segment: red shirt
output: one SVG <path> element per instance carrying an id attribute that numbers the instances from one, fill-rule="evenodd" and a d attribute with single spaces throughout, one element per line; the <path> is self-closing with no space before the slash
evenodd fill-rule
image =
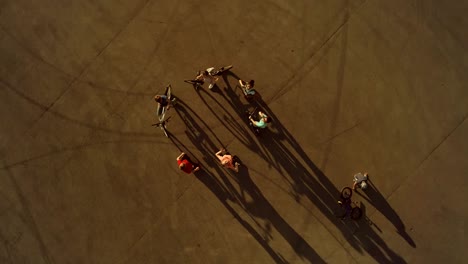
<path id="1" fill-rule="evenodd" d="M 194 167 L 194 166 L 191 162 L 186 159 L 181 159 L 183 160 L 177 160 L 178 165 L 183 164 L 181 163 L 185 164 L 184 168 L 182 169 L 185 173 L 189 174 L 193 171 Z"/>

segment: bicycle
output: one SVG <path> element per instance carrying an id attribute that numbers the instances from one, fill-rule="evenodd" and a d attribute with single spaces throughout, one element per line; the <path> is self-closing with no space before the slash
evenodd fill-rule
<path id="1" fill-rule="evenodd" d="M 246 114 L 248 117 L 249 126 L 252 130 L 256 136 L 260 136 L 264 128 L 261 128 L 254 125 L 250 119 L 254 116 L 257 112 L 258 107 L 255 107 L 253 111 L 249 112 L 247 109 Z"/>
<path id="2" fill-rule="evenodd" d="M 158 123 L 152 124 L 152 126 L 160 127 L 163 131 L 165 135 L 165 136 L 169 138 L 169 132 L 167 130 L 166 125 L 169 121 L 171 117 L 171 116 L 169 117 L 165 120 L 163 120 Z"/>
<path id="3" fill-rule="evenodd" d="M 165 106 L 160 106 L 162 105 L 158 103 L 157 113 L 159 121 L 161 122 L 163 121 L 168 110 L 168 108 L 169 104 Z M 170 83 L 166 88 L 164 95 L 168 96 L 167 97 L 167 99 L 171 104 L 175 105 L 175 104 L 177 100 L 176 98 L 172 96 L 172 91 L 171 93 L 172 87 Z"/>
<path id="4" fill-rule="evenodd" d="M 344 187 L 341 192 L 340 195 L 340 200 L 338 200 L 338 203 L 344 211 L 340 218 L 344 220 L 348 215 L 352 220 L 357 220 L 361 218 L 363 213 L 361 207 L 357 206 L 355 202 L 352 202 L 351 198 L 353 193 L 352 188 L 348 187 Z"/>

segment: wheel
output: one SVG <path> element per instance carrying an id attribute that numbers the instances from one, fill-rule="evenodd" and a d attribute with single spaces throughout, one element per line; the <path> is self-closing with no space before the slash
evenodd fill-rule
<path id="1" fill-rule="evenodd" d="M 160 114 L 162 114 L 164 109 L 163 108 L 158 102 L 157 109 L 157 113 L 158 117 L 162 115 Z"/>
<path id="2" fill-rule="evenodd" d="M 167 110 L 166 112 L 167 108 L 165 107 L 159 107 L 158 105 L 158 113 L 157 111 L 159 121 L 161 122 L 164 120 Z"/>
<path id="3" fill-rule="evenodd" d="M 351 212 L 351 216 L 350 214 L 351 219 L 356 220 L 360 219 L 362 216 L 362 209 L 358 207 L 354 207 Z"/>
<path id="4" fill-rule="evenodd" d="M 341 194 L 341 198 L 344 199 L 350 199 L 352 196 L 352 189 L 350 187 L 346 187 L 342 189 Z"/>
<path id="5" fill-rule="evenodd" d="M 164 120 L 166 113 L 166 108 L 164 107 L 162 112 L 161 113 L 158 117 L 160 122 L 162 122 Z"/>

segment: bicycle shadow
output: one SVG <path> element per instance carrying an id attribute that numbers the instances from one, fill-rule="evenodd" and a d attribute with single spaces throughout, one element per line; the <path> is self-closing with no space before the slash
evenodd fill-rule
<path id="1" fill-rule="evenodd" d="M 363 226 L 361 232 L 355 233 L 349 231 L 350 227 L 348 222 L 344 222 L 336 217 L 337 200 L 339 196 L 340 192 L 328 178 L 308 156 L 300 145 L 286 128 L 282 124 L 280 120 L 261 97 L 256 100 L 251 102 L 252 106 L 261 109 L 271 117 L 274 129 L 267 129 L 262 132 L 262 138 L 254 144 L 261 144 L 261 146 L 256 147 L 266 152 L 261 155 L 268 162 L 289 182 L 296 198 L 299 202 L 300 198 L 305 196 L 313 203 L 330 222 L 334 224 L 351 245 L 359 252 L 366 251 L 378 262 L 391 262 L 396 260 L 403 264 L 405 261 L 389 248 L 374 230 Z M 240 99 L 232 90 L 230 84 L 226 90 L 227 100 L 232 100 L 231 104 L 240 117 L 243 114 L 235 109 L 235 104 Z"/>
<path id="2" fill-rule="evenodd" d="M 267 110 L 270 115 L 273 115 L 273 119 L 278 132 L 265 139 L 264 144 L 270 148 L 270 151 L 282 165 L 286 170 L 296 185 L 296 190 L 302 190 L 301 194 L 306 196 L 321 210 L 323 214 L 328 216 L 329 220 L 341 231 L 351 245 L 359 251 L 365 249 L 377 262 L 402 263 L 406 262 L 386 245 L 386 244 L 375 231 L 361 221 L 358 221 L 359 232 L 350 234 L 348 228 L 344 226 L 342 222 L 335 219 L 329 213 L 336 204 L 336 198 L 339 194 L 339 191 L 328 178 L 308 156 L 300 145 L 263 101 L 259 101 L 259 104 Z M 289 149 L 285 145 L 281 139 L 283 139 L 290 145 Z M 291 149 L 295 151 L 296 155 L 288 151 Z M 394 216 L 397 216 L 395 212 L 393 210 Z M 296 159 L 301 156 L 301 160 Z M 301 165 L 303 161 L 305 166 Z M 276 137 L 279 133 L 280 137 Z M 308 173 L 309 169 L 312 173 Z"/>
<path id="3" fill-rule="evenodd" d="M 367 215 L 367 209 L 364 203 L 360 203 L 360 207 L 362 212 L 362 216 L 365 222 L 370 226 L 372 226 L 376 228 L 379 233 L 382 233 L 382 231 L 377 224 L 372 221 Z"/>
<path id="4" fill-rule="evenodd" d="M 354 191 L 359 195 L 368 202 L 390 221 L 396 229 L 396 231 L 408 244 L 414 248 L 416 248 L 416 244 L 406 231 L 406 227 L 399 216 L 389 203 L 378 190 L 376 186 L 372 183 L 370 179 L 367 181 L 370 183 L 364 192 L 366 194 L 364 195 L 359 191 Z"/>
<path id="5" fill-rule="evenodd" d="M 220 180 L 210 172 L 205 170 L 196 175 L 197 179 L 205 185 L 217 198 L 221 203 L 238 222 L 242 225 L 245 230 L 249 232 L 252 236 L 262 247 L 270 256 L 276 263 L 280 264 L 284 264 L 288 263 L 280 254 L 271 248 L 269 244 L 267 239 L 263 236 L 249 223 L 242 218 L 237 212 L 229 203 L 230 201 L 235 203 L 235 199 L 229 192 Z"/>
<path id="6" fill-rule="evenodd" d="M 242 218 L 235 208 L 230 205 L 230 203 L 236 203 L 239 198 L 238 193 L 232 193 L 234 187 L 225 183 L 229 182 L 221 170 L 217 169 L 218 174 L 223 175 L 223 181 L 221 181 L 208 170 L 206 164 L 209 164 L 211 167 L 216 168 L 216 161 L 208 156 L 203 156 L 203 162 L 202 169 L 193 173 L 197 179 L 205 185 L 216 197 L 226 209 L 242 226 L 262 247 L 277 264 L 287 264 L 288 262 L 277 252 L 270 247 L 267 239 L 263 236 L 248 222 Z M 173 143 L 180 151 L 184 150 L 190 156 L 199 161 L 201 160 L 185 146 L 186 145 L 173 134 L 170 138 Z M 198 133 L 193 133 L 196 131 L 192 130 L 188 134 L 192 142 L 195 142 L 198 137 Z M 196 144 L 197 149 L 203 148 L 207 152 L 207 147 L 202 143 Z"/>
<path id="7" fill-rule="evenodd" d="M 243 104 L 236 95 L 236 102 L 231 102 L 227 99 L 225 94 L 221 92 L 218 94 L 228 103 L 231 108 L 235 110 L 237 117 L 233 116 L 227 109 L 225 105 L 217 100 L 210 91 L 201 89 L 197 92 L 200 98 L 205 105 L 221 124 L 241 143 L 252 151 L 258 153 L 264 153 L 260 151 L 261 145 L 257 144 L 254 136 L 250 133 L 250 129 L 248 125 L 248 120 L 245 111 L 249 110 L 250 104 Z M 224 91 L 229 92 L 230 84 L 226 80 L 226 84 L 229 88 L 225 88 Z M 230 71 L 222 76 L 225 79 L 226 74 L 233 75 Z M 216 104 L 221 111 L 217 110 L 212 104 Z M 192 114 L 201 120 L 201 118 L 195 113 Z M 243 123 L 248 126 L 244 126 L 239 122 L 239 118 Z M 234 104 L 243 105 L 240 107 Z M 186 104 L 185 107 L 190 109 Z M 262 157 L 266 159 L 269 157 Z"/>
<path id="8" fill-rule="evenodd" d="M 314 251 L 303 237 L 298 233 L 285 221 L 268 201 L 254 182 L 250 176 L 249 171 L 247 167 L 242 167 L 237 176 L 238 181 L 241 188 L 241 192 L 249 195 L 251 199 L 251 203 L 244 198 L 242 201 L 248 213 L 252 215 L 266 220 L 267 222 L 266 226 L 270 225 L 275 228 L 278 233 L 288 242 L 297 255 L 308 260 L 312 263 L 325 263 L 325 261 Z"/>
<path id="9" fill-rule="evenodd" d="M 245 127 L 238 123 L 235 117 L 227 110 L 225 106 L 216 99 L 211 92 L 208 92 L 204 90 L 200 90 L 198 94 L 201 99 L 205 105 L 216 118 L 219 122 L 219 123 L 224 125 L 238 140 L 246 144 L 250 143 L 254 140 L 252 138 L 248 133 Z M 224 111 L 218 111 L 214 108 L 213 103 L 208 102 L 208 99 L 215 104 Z M 220 93 L 221 97 L 224 94 Z"/>
<path id="10" fill-rule="evenodd" d="M 403 258 L 390 249 L 380 236 L 376 233 L 372 227 L 374 227 L 381 232 L 380 228 L 367 218 L 365 205 L 361 203 L 361 209 L 363 213 L 362 215 L 364 219 L 361 219 L 357 221 L 349 220 L 348 225 L 353 227 L 354 231 L 353 234 L 361 244 L 365 251 L 379 263 L 407 263 Z M 382 256 L 382 252 L 385 252 L 386 256 L 384 257 Z"/>
<path id="11" fill-rule="evenodd" d="M 196 176 L 220 201 L 233 216 L 256 240 L 260 244 L 276 263 L 287 263 L 285 259 L 269 245 L 269 240 L 271 227 L 274 227 L 290 245 L 298 255 L 314 263 L 325 263 L 315 251 L 310 246 L 278 213 L 263 195 L 259 189 L 249 176 L 247 167 L 242 166 L 237 174 L 226 169 L 220 165 L 219 161 L 214 154 L 220 147 L 212 141 L 210 136 L 199 125 L 202 121 L 197 118 L 189 109 L 182 106 L 178 110 L 184 122 L 189 122 L 190 129 L 187 130 L 186 135 L 196 149 L 205 154 L 202 158 L 205 165 L 201 171 Z M 238 204 L 242 210 L 248 214 L 248 219 L 241 217 L 237 210 L 230 205 L 229 202 Z M 264 225 L 258 222 L 256 218 L 262 219 L 268 223 Z M 208 169 L 208 167 L 215 170 L 218 177 Z M 249 220 L 255 224 L 250 224 Z M 245 198 L 249 195 L 250 199 Z"/>

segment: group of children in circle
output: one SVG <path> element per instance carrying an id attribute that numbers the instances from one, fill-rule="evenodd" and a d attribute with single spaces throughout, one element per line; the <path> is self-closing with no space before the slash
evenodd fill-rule
<path id="1" fill-rule="evenodd" d="M 196 89 L 206 83 L 208 83 L 208 89 L 212 90 L 219 79 L 213 72 L 215 68 L 211 67 L 199 73 L 193 81 Z M 235 156 L 230 154 L 223 148 L 214 154 L 220 161 L 221 165 L 236 172 L 240 171 L 239 170 L 240 163 Z M 188 174 L 200 170 L 200 165 L 190 159 L 190 158 L 186 153 L 182 152 L 176 159 L 178 164 L 179 169 Z M 258 129 L 263 129 L 267 127 L 267 124 L 271 122 L 271 118 L 261 111 L 258 111 L 258 118 L 256 121 L 253 114 L 249 114 L 249 122 L 252 127 Z M 254 99 L 257 94 L 256 90 L 254 89 L 255 81 L 251 80 L 247 82 L 239 79 L 238 82 L 246 100 Z M 172 106 L 176 104 L 177 99 L 174 97 L 170 98 L 166 95 L 157 95 L 153 98 L 158 104 L 158 108 L 165 108 L 166 111 Z"/>

